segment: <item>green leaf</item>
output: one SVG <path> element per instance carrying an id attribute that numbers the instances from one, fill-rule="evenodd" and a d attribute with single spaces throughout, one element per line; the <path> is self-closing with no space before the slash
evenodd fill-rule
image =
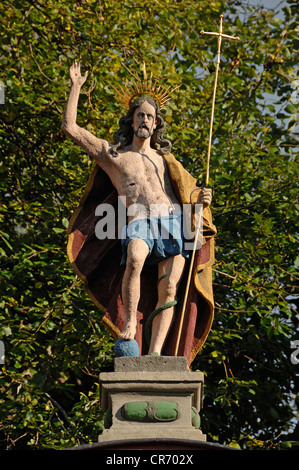
<path id="1" fill-rule="evenodd" d="M 231 441 L 228 445 L 228 447 L 232 447 L 234 448 L 241 449 L 240 444 L 239 446 L 238 442 L 234 441 Z"/>
<path id="2" fill-rule="evenodd" d="M 292 447 L 292 442 L 290 441 L 282 441 L 284 442 L 280 442 L 282 443 L 280 444 L 282 448 L 287 449 L 293 448 Z"/>
<path id="3" fill-rule="evenodd" d="M 292 104 L 288 104 L 285 109 L 287 112 L 293 115 L 297 115 L 296 114 L 298 111 L 298 107 Z"/>
<path id="4" fill-rule="evenodd" d="M 66 228 L 68 228 L 69 222 L 70 221 L 66 218 L 63 218 L 62 221 L 63 226 Z"/>

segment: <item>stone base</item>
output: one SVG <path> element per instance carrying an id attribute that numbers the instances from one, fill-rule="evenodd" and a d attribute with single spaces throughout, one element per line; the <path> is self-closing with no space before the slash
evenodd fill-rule
<path id="1" fill-rule="evenodd" d="M 203 373 L 188 371 L 186 358 L 182 357 L 154 356 L 143 356 L 141 357 L 123 357 L 115 358 L 114 367 L 114 372 L 100 374 L 101 400 L 101 407 L 111 419 L 105 421 L 109 427 L 99 437 L 99 442 L 132 440 L 141 439 L 180 439 L 196 441 L 206 441 L 206 437 L 200 430 L 195 428 L 199 420 L 198 414 L 202 406 L 203 387 L 204 379 Z"/>
<path id="2" fill-rule="evenodd" d="M 155 451 L 155 455 L 161 451 L 163 455 L 170 451 L 183 451 L 187 452 L 192 451 L 200 451 L 204 450 L 215 451 L 230 450 L 228 451 L 240 450 L 235 448 L 211 442 L 207 442 L 198 440 L 195 441 L 186 439 L 178 439 L 164 438 L 146 439 L 142 438 L 140 439 L 132 439 L 108 441 L 101 441 L 94 443 L 76 446 L 68 449 L 70 450 L 91 451 L 107 450 L 105 451 L 125 451 L 132 450 L 142 452 L 142 457 L 145 457 L 145 451 Z M 202 461 L 198 463 L 202 465 Z"/>

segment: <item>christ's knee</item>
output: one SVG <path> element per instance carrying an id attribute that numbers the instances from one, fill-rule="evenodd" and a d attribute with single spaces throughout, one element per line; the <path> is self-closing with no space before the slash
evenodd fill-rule
<path id="1" fill-rule="evenodd" d="M 147 244 L 142 240 L 132 240 L 128 246 L 127 254 L 126 269 L 127 273 L 133 276 L 140 275 L 146 258 L 149 250 Z"/>
<path id="2" fill-rule="evenodd" d="M 138 257 L 128 257 L 127 260 L 126 267 L 126 271 L 132 275 L 138 275 L 141 273 L 144 262 L 144 261 L 142 258 Z"/>

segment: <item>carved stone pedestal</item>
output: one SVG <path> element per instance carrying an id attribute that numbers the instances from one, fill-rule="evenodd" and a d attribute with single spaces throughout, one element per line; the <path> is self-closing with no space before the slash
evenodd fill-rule
<path id="1" fill-rule="evenodd" d="M 144 356 L 140 357 L 123 357 L 115 358 L 114 372 L 100 374 L 101 399 L 101 408 L 107 413 L 105 422 L 107 427 L 99 437 L 98 442 L 133 440 L 140 439 L 182 439 L 196 441 L 206 441 L 206 437 L 199 428 L 199 413 L 202 406 L 202 401 L 204 377 L 202 372 L 190 372 L 187 368 L 187 361 L 185 357 L 152 356 Z"/>

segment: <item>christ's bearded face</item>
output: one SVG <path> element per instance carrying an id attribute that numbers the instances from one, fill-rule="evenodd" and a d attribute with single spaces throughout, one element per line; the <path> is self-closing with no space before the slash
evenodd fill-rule
<path id="1" fill-rule="evenodd" d="M 140 105 L 140 107 L 136 109 L 134 114 L 132 127 L 135 135 L 140 138 L 146 139 L 152 136 L 157 125 L 156 118 L 156 112 L 154 107 L 146 101 Z"/>

